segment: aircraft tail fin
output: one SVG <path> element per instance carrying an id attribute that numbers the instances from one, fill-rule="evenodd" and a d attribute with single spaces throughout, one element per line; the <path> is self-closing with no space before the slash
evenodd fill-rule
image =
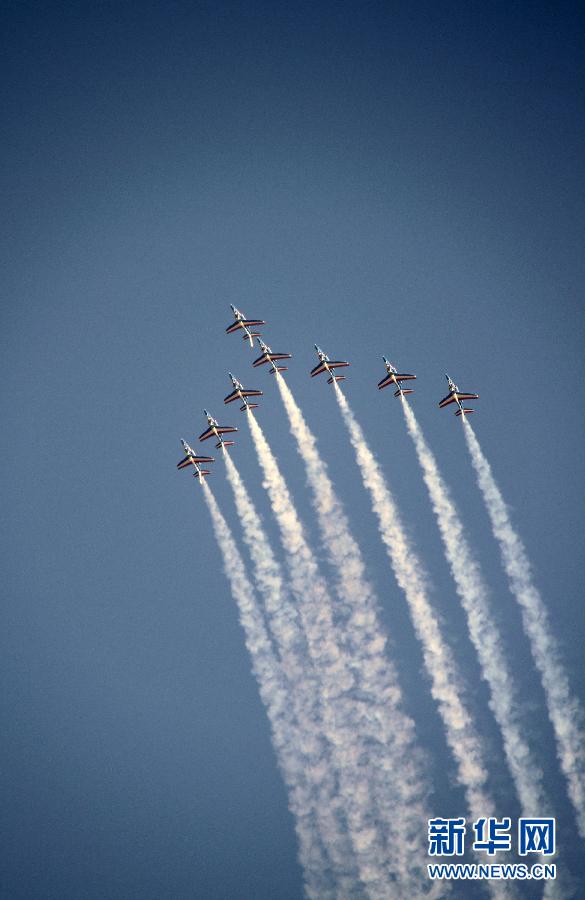
<path id="1" fill-rule="evenodd" d="M 404 389 L 398 388 L 394 393 L 394 397 L 398 397 L 402 394 L 404 395 L 413 393 L 415 391 L 412 389 Z"/>
<path id="2" fill-rule="evenodd" d="M 202 480 L 205 477 L 211 474 L 211 470 L 201 470 L 193 474 L 194 478 Z"/>
<path id="3" fill-rule="evenodd" d="M 288 367 L 284 366 L 276 366 L 276 371 L 280 372 L 287 371 L 288 371 Z M 275 370 L 271 368 L 270 371 L 271 374 L 275 374 Z"/>
<path id="4" fill-rule="evenodd" d="M 464 408 L 456 411 L 455 415 L 457 416 L 466 415 L 474 412 L 474 410 L 470 408 Z"/>
<path id="5" fill-rule="evenodd" d="M 220 441 L 215 445 L 217 449 L 221 449 L 223 447 L 228 447 L 234 445 L 235 441 Z"/>
<path id="6" fill-rule="evenodd" d="M 251 410 L 257 408 L 259 404 L 254 403 L 251 403 L 247 404 L 243 404 L 240 408 L 241 411 L 246 411 L 247 409 Z"/>
<path id="7" fill-rule="evenodd" d="M 331 384 L 335 381 L 341 381 L 346 379 L 346 375 L 331 375 L 331 377 L 327 379 L 327 384 Z"/>

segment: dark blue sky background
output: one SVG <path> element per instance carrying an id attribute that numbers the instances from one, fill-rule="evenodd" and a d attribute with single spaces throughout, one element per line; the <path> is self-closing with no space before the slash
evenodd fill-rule
<path id="1" fill-rule="evenodd" d="M 272 381 L 237 337 L 225 335 L 231 303 L 267 321 L 265 336 L 274 349 L 293 352 L 288 381 L 310 422 L 352 520 L 382 605 L 410 710 L 430 759 L 434 815 L 462 815 L 464 810 L 402 598 L 393 581 L 330 388 L 309 380 L 315 341 L 333 356 L 351 360 L 345 391 L 399 499 L 404 518 L 428 567 L 486 742 L 500 815 L 519 814 L 416 461 L 396 401 L 376 389 L 383 354 L 418 377 L 412 404 L 451 486 L 487 576 L 560 822 L 560 847 L 579 884 L 585 883 L 582 851 L 556 762 L 540 688 L 454 416 L 437 410 L 447 370 L 463 389 L 480 392 L 474 425 L 526 544 L 576 693 L 583 698 L 583 399 L 583 16 L 577 4 L 463 3 L 10 3 L 3 5 L 2 278 L 1 341 L 4 532 L 2 895 L 13 898 L 298 898 L 302 895 L 293 828 L 237 618 L 197 483 L 176 469 L 181 435 L 191 442 L 203 429 L 202 407 L 241 429 L 233 455 L 277 543 L 247 427 L 238 409 L 223 410 L 228 371 L 266 393 L 257 417 L 279 457 L 310 534 L 317 540 L 305 479 Z M 234 506 L 218 459 L 211 486 L 239 538 Z"/>

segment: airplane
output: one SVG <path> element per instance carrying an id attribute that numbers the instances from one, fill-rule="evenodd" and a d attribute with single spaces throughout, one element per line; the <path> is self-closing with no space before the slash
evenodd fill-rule
<path id="1" fill-rule="evenodd" d="M 395 390 L 394 395 L 396 397 L 407 394 L 414 393 L 412 389 L 402 388 L 400 382 L 407 380 L 411 380 L 416 379 L 416 376 L 411 374 L 400 374 L 394 366 L 383 356 L 382 358 L 387 370 L 387 376 L 378 383 L 378 389 L 382 389 L 392 384 L 396 386 L 397 390 Z"/>
<path id="2" fill-rule="evenodd" d="M 234 388 L 233 392 L 224 399 L 224 403 L 227 404 L 234 400 L 239 399 L 244 403 L 240 408 L 241 411 L 251 410 L 258 407 L 258 403 L 250 403 L 248 397 L 262 396 L 264 392 L 253 389 L 245 389 L 241 383 L 230 373 L 228 373 Z"/>
<path id="3" fill-rule="evenodd" d="M 195 467 L 198 472 L 201 471 L 198 464 L 205 463 L 209 463 L 214 462 L 214 458 L 212 457 L 198 455 L 188 444 L 185 440 L 180 439 L 186 456 L 177 465 L 178 470 L 190 467 L 191 465 Z M 198 477 L 196 474 L 194 477 Z"/>
<path id="4" fill-rule="evenodd" d="M 275 361 L 292 358 L 290 353 L 273 353 L 270 347 L 263 342 L 261 338 L 257 336 L 258 343 L 263 352 L 261 356 L 253 362 L 253 366 L 257 367 L 267 362 L 270 363 L 270 373 L 275 374 L 278 372 L 287 371 L 287 367 L 275 365 Z"/>
<path id="5" fill-rule="evenodd" d="M 259 332 L 249 330 L 266 323 L 262 320 L 250 320 L 246 319 L 245 315 L 234 306 L 229 304 L 234 314 L 235 320 L 231 325 L 226 328 L 226 333 L 234 333 L 241 329 L 243 330 L 242 339 L 248 341 L 253 349 L 253 341 L 254 337 L 259 337 Z"/>
<path id="6" fill-rule="evenodd" d="M 346 376 L 342 375 L 337 375 L 334 371 L 335 368 L 350 366 L 348 362 L 340 361 L 331 361 L 326 353 L 325 353 L 315 344 L 315 349 L 319 359 L 319 364 L 310 372 L 311 378 L 326 371 L 331 376 L 327 379 L 327 383 L 331 384 L 335 381 L 344 380 Z"/>
<path id="7" fill-rule="evenodd" d="M 461 416 L 474 412 L 474 409 L 464 407 L 462 401 L 467 400 L 476 399 L 480 396 L 475 393 L 467 393 L 461 392 L 457 386 L 448 375 L 445 375 L 448 381 L 449 391 L 448 395 L 439 402 L 439 407 L 443 408 L 452 403 L 456 403 L 459 408 L 455 413 L 456 416 Z"/>
<path id="8" fill-rule="evenodd" d="M 216 446 L 217 449 L 221 448 L 225 448 L 234 444 L 234 441 L 230 440 L 227 441 L 223 439 L 223 434 L 234 432 L 238 430 L 236 427 L 230 426 L 220 426 L 216 420 L 204 409 L 204 413 L 207 418 L 208 424 L 209 427 L 199 436 L 199 441 L 203 441 L 214 436 L 219 440 Z"/>

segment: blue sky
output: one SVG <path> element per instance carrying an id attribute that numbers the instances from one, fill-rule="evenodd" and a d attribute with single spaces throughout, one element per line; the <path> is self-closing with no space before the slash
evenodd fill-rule
<path id="1" fill-rule="evenodd" d="M 437 409 L 447 371 L 464 389 L 480 392 L 473 424 L 527 546 L 576 695 L 583 697 L 583 419 L 580 394 L 583 335 L 583 23 L 575 5 L 320 3 L 178 3 L 10 4 L 3 9 L 4 76 L 2 338 L 5 595 L 2 658 L 4 691 L 2 892 L 9 897 L 300 897 L 301 885 L 292 823 L 237 618 L 197 484 L 175 468 L 181 435 L 191 442 L 204 426 L 202 407 L 242 428 L 233 455 L 278 546 L 251 441 L 238 410 L 223 411 L 228 369 L 247 385 L 266 390 L 257 416 L 282 465 L 304 520 L 322 558 L 304 475 L 270 376 L 250 369 L 252 354 L 237 337 L 225 335 L 232 303 L 267 322 L 264 334 L 273 348 L 294 353 L 287 379 L 315 433 L 359 540 L 378 595 L 411 714 L 430 756 L 436 815 L 460 815 L 463 807 L 403 600 L 393 580 L 330 388 L 309 379 L 314 343 L 352 364 L 344 389 L 397 496 L 412 538 L 423 556 L 485 736 L 502 814 L 517 815 L 501 751 L 413 451 L 394 399 L 376 390 L 384 355 L 418 376 L 412 405 L 449 482 L 487 577 L 560 820 L 560 845 L 575 877 L 584 881 L 582 852 L 555 759 L 541 692 L 455 418 Z M 219 460 L 211 484 L 237 536 L 235 511 Z"/>

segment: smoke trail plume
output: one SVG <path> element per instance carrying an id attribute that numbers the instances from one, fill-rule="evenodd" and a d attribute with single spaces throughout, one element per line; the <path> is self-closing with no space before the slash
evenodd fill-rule
<path id="1" fill-rule="evenodd" d="M 283 776 L 289 792 L 289 806 L 295 818 L 295 825 L 300 847 L 299 855 L 305 878 L 306 891 L 309 897 L 319 900 L 323 897 L 334 899 L 338 896 L 336 886 L 328 872 L 327 860 L 319 841 L 315 839 L 314 814 L 311 797 L 311 791 L 297 753 L 292 749 L 296 739 L 295 730 L 291 722 L 289 696 L 279 663 L 274 654 L 252 586 L 247 577 L 244 565 L 230 530 L 206 481 L 202 485 L 204 497 L 209 510 L 215 535 L 221 550 L 225 572 L 238 607 L 240 620 L 245 636 L 246 645 L 251 656 L 253 671 L 258 683 L 262 701 L 266 708 L 272 731 L 272 737 Z"/>
<path id="2" fill-rule="evenodd" d="M 307 658 L 307 646 L 299 617 L 285 584 L 281 568 L 274 555 L 260 518 L 238 471 L 230 456 L 223 452 L 227 475 L 234 494 L 237 511 L 242 524 L 244 540 L 250 551 L 256 584 L 263 601 L 269 626 L 275 641 L 282 668 L 288 681 L 291 708 L 298 734 L 290 749 L 299 756 L 298 765 L 302 767 L 309 787 L 315 827 L 328 853 L 334 871 L 339 896 L 356 896 L 357 870 L 351 870 L 353 853 L 345 825 L 341 818 L 340 799 L 337 795 L 334 771 L 331 762 L 331 749 L 324 738 L 318 674 Z"/>
<path id="3" fill-rule="evenodd" d="M 372 703 L 377 705 L 376 714 L 382 722 L 388 714 L 389 702 L 394 706 L 394 714 L 400 723 L 401 746 L 400 753 L 413 753 L 416 739 L 412 723 L 399 709 L 402 698 L 397 676 L 392 664 L 384 654 L 386 639 L 378 619 L 378 604 L 372 587 L 367 578 L 361 552 L 352 535 L 347 517 L 327 472 L 327 467 L 319 453 L 315 437 L 309 428 L 287 384 L 281 376 L 277 375 L 277 382 L 299 453 L 304 461 L 318 523 L 331 561 L 337 574 L 337 592 L 344 603 L 347 613 L 345 640 L 354 651 L 367 656 L 368 666 L 376 675 L 376 683 L 371 685 Z M 405 785 L 405 802 L 409 802 L 407 798 L 408 785 Z"/>
<path id="4" fill-rule="evenodd" d="M 390 692 L 379 676 L 380 665 L 374 653 L 380 654 L 385 643 L 380 637 L 376 646 L 364 647 L 355 644 L 351 658 L 342 639 L 327 587 L 319 571 L 313 554 L 304 537 L 304 530 L 274 456 L 256 420 L 250 415 L 248 421 L 287 558 L 292 589 L 296 599 L 312 662 L 321 675 L 323 728 L 332 748 L 332 757 L 339 776 L 340 793 L 344 800 L 348 825 L 361 879 L 370 898 L 421 896 L 429 887 L 423 880 L 422 863 L 426 851 L 421 840 L 426 831 L 426 818 L 416 791 L 421 785 L 420 771 L 410 754 L 412 726 L 396 709 L 397 698 L 392 685 Z M 375 800 L 381 800 L 391 812 L 402 833 L 389 833 L 394 845 L 389 853 Z M 408 809 L 400 789 L 403 783 L 414 786 L 408 792 L 413 805 Z M 378 720 L 381 698 L 384 717 Z M 376 799 L 373 795 L 378 788 L 381 792 Z"/>
<path id="5" fill-rule="evenodd" d="M 583 728 L 583 712 L 576 698 L 572 695 L 556 641 L 550 631 L 547 611 L 539 592 L 533 584 L 530 565 L 522 542 L 512 526 L 508 510 L 475 434 L 467 420 L 462 416 L 464 435 L 491 523 L 493 533 L 499 545 L 504 568 L 508 577 L 511 590 L 521 608 L 523 626 L 530 643 L 532 655 L 543 685 L 549 717 L 555 733 L 558 759 L 567 781 L 568 794 L 574 808 L 580 835 L 585 838 L 585 736 Z"/>
<path id="6" fill-rule="evenodd" d="M 490 611 L 488 594 L 479 565 L 474 557 L 464 532 L 462 523 L 449 491 L 439 472 L 435 457 L 428 446 L 414 414 L 405 400 L 401 398 L 408 431 L 413 441 L 437 521 L 449 566 L 466 616 L 470 636 L 477 653 L 483 677 L 490 688 L 490 705 L 501 732 L 507 763 L 513 779 L 521 807 L 523 816 L 543 816 L 550 812 L 550 805 L 542 786 L 542 773 L 537 767 L 528 743 L 524 737 L 525 728 L 522 724 L 518 702 L 514 691 L 513 682 L 498 629 Z"/>
<path id="7" fill-rule="evenodd" d="M 370 496 L 377 519 L 381 538 L 385 546 L 397 581 L 405 595 L 416 634 L 422 646 L 425 665 L 431 684 L 431 693 L 437 704 L 445 729 L 446 738 L 457 765 L 458 779 L 464 788 L 469 809 L 474 818 L 494 814 L 494 805 L 485 788 L 487 773 L 480 742 L 471 717 L 463 702 L 464 690 L 463 682 L 453 660 L 451 651 L 442 634 L 439 623 L 427 595 L 426 579 L 422 565 L 406 536 L 397 507 L 379 466 L 365 440 L 363 433 L 339 387 L 335 383 L 335 394 L 355 452 L 363 483 Z"/>

